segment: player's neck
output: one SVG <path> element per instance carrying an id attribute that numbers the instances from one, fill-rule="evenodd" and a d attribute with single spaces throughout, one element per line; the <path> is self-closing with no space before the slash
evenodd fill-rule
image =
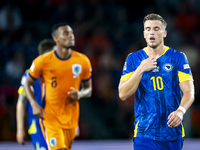
<path id="1" fill-rule="evenodd" d="M 147 50 L 149 55 L 150 56 L 154 58 L 157 58 L 161 56 L 164 52 L 165 48 L 164 44 L 160 44 L 159 46 L 155 48 L 150 48 L 152 47 L 147 46 Z"/>
<path id="2" fill-rule="evenodd" d="M 71 48 L 66 49 L 68 48 L 61 48 L 57 47 L 56 51 L 59 57 L 65 59 L 63 58 L 68 58 L 71 54 Z"/>

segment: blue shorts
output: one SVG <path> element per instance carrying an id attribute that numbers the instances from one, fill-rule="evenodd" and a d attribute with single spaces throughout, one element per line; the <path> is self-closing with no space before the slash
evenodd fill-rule
<path id="1" fill-rule="evenodd" d="M 133 142 L 134 150 L 182 150 L 184 138 L 179 139 L 171 141 L 156 141 L 151 139 L 138 137 L 134 137 L 136 138 L 133 138 Z"/>
<path id="2" fill-rule="evenodd" d="M 36 150 L 48 150 L 47 145 L 42 132 L 39 122 L 39 118 L 28 118 L 28 128 L 29 126 L 28 132 L 31 138 L 33 144 Z"/>

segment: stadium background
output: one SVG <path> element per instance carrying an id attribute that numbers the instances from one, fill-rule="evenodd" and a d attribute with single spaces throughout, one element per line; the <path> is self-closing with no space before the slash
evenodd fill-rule
<path id="1" fill-rule="evenodd" d="M 196 95 L 195 96 L 195 101 L 185 116 L 186 138 L 200 138 L 200 67 L 199 69 L 200 61 L 199 57 L 200 47 L 200 0 L 136 0 L 132 1 L 126 0 L 1 0 L 0 3 L 0 141 L 16 141 L 16 104 L 18 96 L 17 91 L 20 84 L 21 77 L 25 70 L 29 68 L 33 59 L 38 55 L 37 48 L 38 42 L 45 38 L 51 38 L 50 33 L 50 29 L 56 23 L 65 21 L 73 28 L 75 36 L 75 50 L 86 54 L 91 61 L 93 69 L 93 94 L 91 98 L 80 100 L 80 135 L 79 139 L 131 139 L 133 134 L 133 96 L 126 101 L 122 102 L 118 96 L 118 85 L 121 73 L 126 56 L 130 53 L 138 50 L 146 46 L 143 36 L 143 17 L 149 13 L 158 13 L 164 17 L 168 24 L 167 30 L 169 34 L 165 40 L 165 44 L 178 50 L 185 52 L 189 60 L 194 78 Z M 28 134 L 26 140 L 30 140 Z"/>

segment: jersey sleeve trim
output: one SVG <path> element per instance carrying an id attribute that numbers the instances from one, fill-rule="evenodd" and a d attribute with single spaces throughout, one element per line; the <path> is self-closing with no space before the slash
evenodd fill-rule
<path id="1" fill-rule="evenodd" d="M 179 82 L 182 83 L 180 82 L 191 80 L 189 81 L 193 81 L 193 79 L 192 75 L 184 73 L 180 71 L 178 71 Z"/>
<path id="2" fill-rule="evenodd" d="M 88 79 L 82 80 L 82 82 L 86 82 L 90 80 L 92 77 L 91 75 Z"/>
<path id="3" fill-rule="evenodd" d="M 25 94 L 24 87 L 20 86 L 20 88 L 18 90 L 18 94 L 24 94 L 22 95 L 27 96 Z"/>
<path id="4" fill-rule="evenodd" d="M 33 80 L 37 80 L 37 78 L 34 78 L 30 73 L 29 71 L 29 75 Z"/>
<path id="5" fill-rule="evenodd" d="M 120 80 L 121 81 L 126 81 L 131 77 L 134 72 L 135 71 L 128 73 L 122 76 Z"/>

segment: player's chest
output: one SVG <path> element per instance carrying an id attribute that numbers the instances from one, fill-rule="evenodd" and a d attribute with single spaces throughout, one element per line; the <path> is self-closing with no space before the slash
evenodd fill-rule
<path id="1" fill-rule="evenodd" d="M 46 76 L 50 76 L 48 77 L 55 76 L 60 78 L 64 78 L 63 77 L 65 78 L 67 77 L 74 78 L 79 78 L 83 71 L 83 67 L 81 63 L 74 62 L 70 63 L 69 63 L 63 62 L 65 63 L 54 63 L 48 64 L 45 68 L 43 74 Z"/>
<path id="2" fill-rule="evenodd" d="M 153 69 L 150 71 L 144 73 L 142 79 L 145 80 L 167 79 L 172 78 L 170 79 L 178 77 L 178 67 L 176 63 L 172 60 L 168 59 L 164 60 L 160 59 L 161 60 L 157 60 L 157 67 Z"/>

